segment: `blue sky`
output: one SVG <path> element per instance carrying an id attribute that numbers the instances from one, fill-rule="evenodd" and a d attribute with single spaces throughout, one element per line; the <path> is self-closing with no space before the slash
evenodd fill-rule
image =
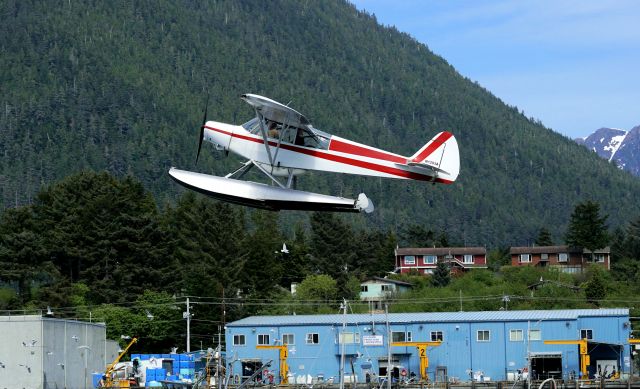
<path id="1" fill-rule="evenodd" d="M 443 57 L 463 75 L 477 82 L 508 104 L 523 110 L 527 116 L 539 119 L 545 126 L 573 138 L 586 136 L 600 127 L 610 127 L 628 130 L 640 124 L 640 1 L 632 0 L 599 1 L 590 0 L 353 0 L 353 4 L 359 9 L 375 14 L 378 22 L 384 25 L 392 25 L 427 45 L 431 51 Z"/>

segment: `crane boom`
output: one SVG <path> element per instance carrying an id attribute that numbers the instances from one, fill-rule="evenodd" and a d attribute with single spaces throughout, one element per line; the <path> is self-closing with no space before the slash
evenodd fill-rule
<path id="1" fill-rule="evenodd" d="M 105 386 L 109 388 L 113 386 L 113 379 L 112 375 L 115 369 L 114 368 L 115 366 L 128 351 L 133 344 L 137 343 L 138 339 L 134 337 L 127 346 L 118 356 L 115 360 L 108 365 L 105 372 L 106 378 L 106 384 Z"/>
<path id="2" fill-rule="evenodd" d="M 584 379 L 588 379 L 588 367 L 590 364 L 590 356 L 588 353 L 588 339 L 581 339 L 579 340 L 545 340 L 544 343 L 546 344 L 569 345 L 579 345 L 580 363 L 580 370 Z"/>
<path id="3" fill-rule="evenodd" d="M 279 349 L 279 369 L 281 384 L 288 384 L 288 368 L 287 359 L 288 355 L 287 344 L 281 345 L 257 345 L 256 348 L 259 349 Z"/>
<path id="4" fill-rule="evenodd" d="M 421 342 L 418 341 L 414 342 L 392 342 L 390 346 L 412 346 L 416 347 L 419 352 L 420 364 L 420 379 L 422 383 L 428 381 L 427 373 L 428 363 L 429 365 L 428 358 L 426 351 L 427 347 L 436 347 L 441 345 L 442 341 L 429 341 Z"/>

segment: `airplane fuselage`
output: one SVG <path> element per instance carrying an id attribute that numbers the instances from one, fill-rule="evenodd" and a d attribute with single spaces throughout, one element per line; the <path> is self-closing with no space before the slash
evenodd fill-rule
<path id="1" fill-rule="evenodd" d="M 253 134 L 242 126 L 212 121 L 207 121 L 204 127 L 204 139 L 218 146 L 245 158 L 266 166 L 275 174 L 282 175 L 290 169 L 295 169 L 293 173 L 298 174 L 305 170 L 315 170 L 349 174 L 438 182 L 448 184 L 452 183 L 459 172 L 437 172 L 422 164 L 411 164 L 412 159 L 332 135 L 328 139 L 324 147 L 308 147 L 283 141 L 275 138 L 266 138 L 272 154 L 270 159 L 262 134 Z M 444 132 L 437 135 L 423 153 L 430 153 L 440 149 L 455 147 L 455 154 L 457 159 L 457 143 L 449 133 Z"/>

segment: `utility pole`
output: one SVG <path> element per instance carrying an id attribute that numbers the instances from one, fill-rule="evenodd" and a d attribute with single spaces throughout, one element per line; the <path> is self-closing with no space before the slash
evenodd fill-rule
<path id="1" fill-rule="evenodd" d="M 191 350 L 190 343 L 190 323 L 192 315 L 191 316 L 190 309 L 190 301 L 189 297 L 186 297 L 186 312 L 183 312 L 183 319 L 186 319 L 187 323 L 186 344 L 186 351 L 188 354 Z"/>
<path id="2" fill-rule="evenodd" d="M 391 335 L 392 335 L 389 321 L 388 316 L 388 304 L 385 304 L 385 313 L 387 329 L 387 389 L 391 389 L 391 372 L 392 368 L 391 353 Z"/>
<path id="3" fill-rule="evenodd" d="M 343 321 L 342 332 L 340 336 L 339 334 L 339 338 L 341 345 L 341 351 L 340 372 L 340 389 L 344 389 L 344 379 L 345 357 L 345 343 L 346 321 L 347 307 L 347 303 L 346 299 L 343 299 L 343 306 L 342 304 L 343 312 Z"/>
<path id="4" fill-rule="evenodd" d="M 221 374 L 221 354 L 222 350 L 221 337 L 221 331 L 222 327 L 220 324 L 218 327 L 218 335 L 217 360 L 216 375 L 217 377 L 216 386 L 218 389 L 222 388 L 222 380 L 223 378 Z M 215 352 L 214 355 L 215 357 Z"/>

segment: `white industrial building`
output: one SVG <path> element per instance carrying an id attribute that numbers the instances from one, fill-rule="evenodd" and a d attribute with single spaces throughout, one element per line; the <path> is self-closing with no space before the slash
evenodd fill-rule
<path id="1" fill-rule="evenodd" d="M 0 389 L 13 389 L 17 388 L 34 389 L 61 388 L 92 388 L 92 374 L 104 371 L 107 364 L 113 361 L 118 356 L 118 343 L 106 339 L 106 324 L 58 319 L 36 315 L 25 315 L 23 316 L 0 316 Z"/>

